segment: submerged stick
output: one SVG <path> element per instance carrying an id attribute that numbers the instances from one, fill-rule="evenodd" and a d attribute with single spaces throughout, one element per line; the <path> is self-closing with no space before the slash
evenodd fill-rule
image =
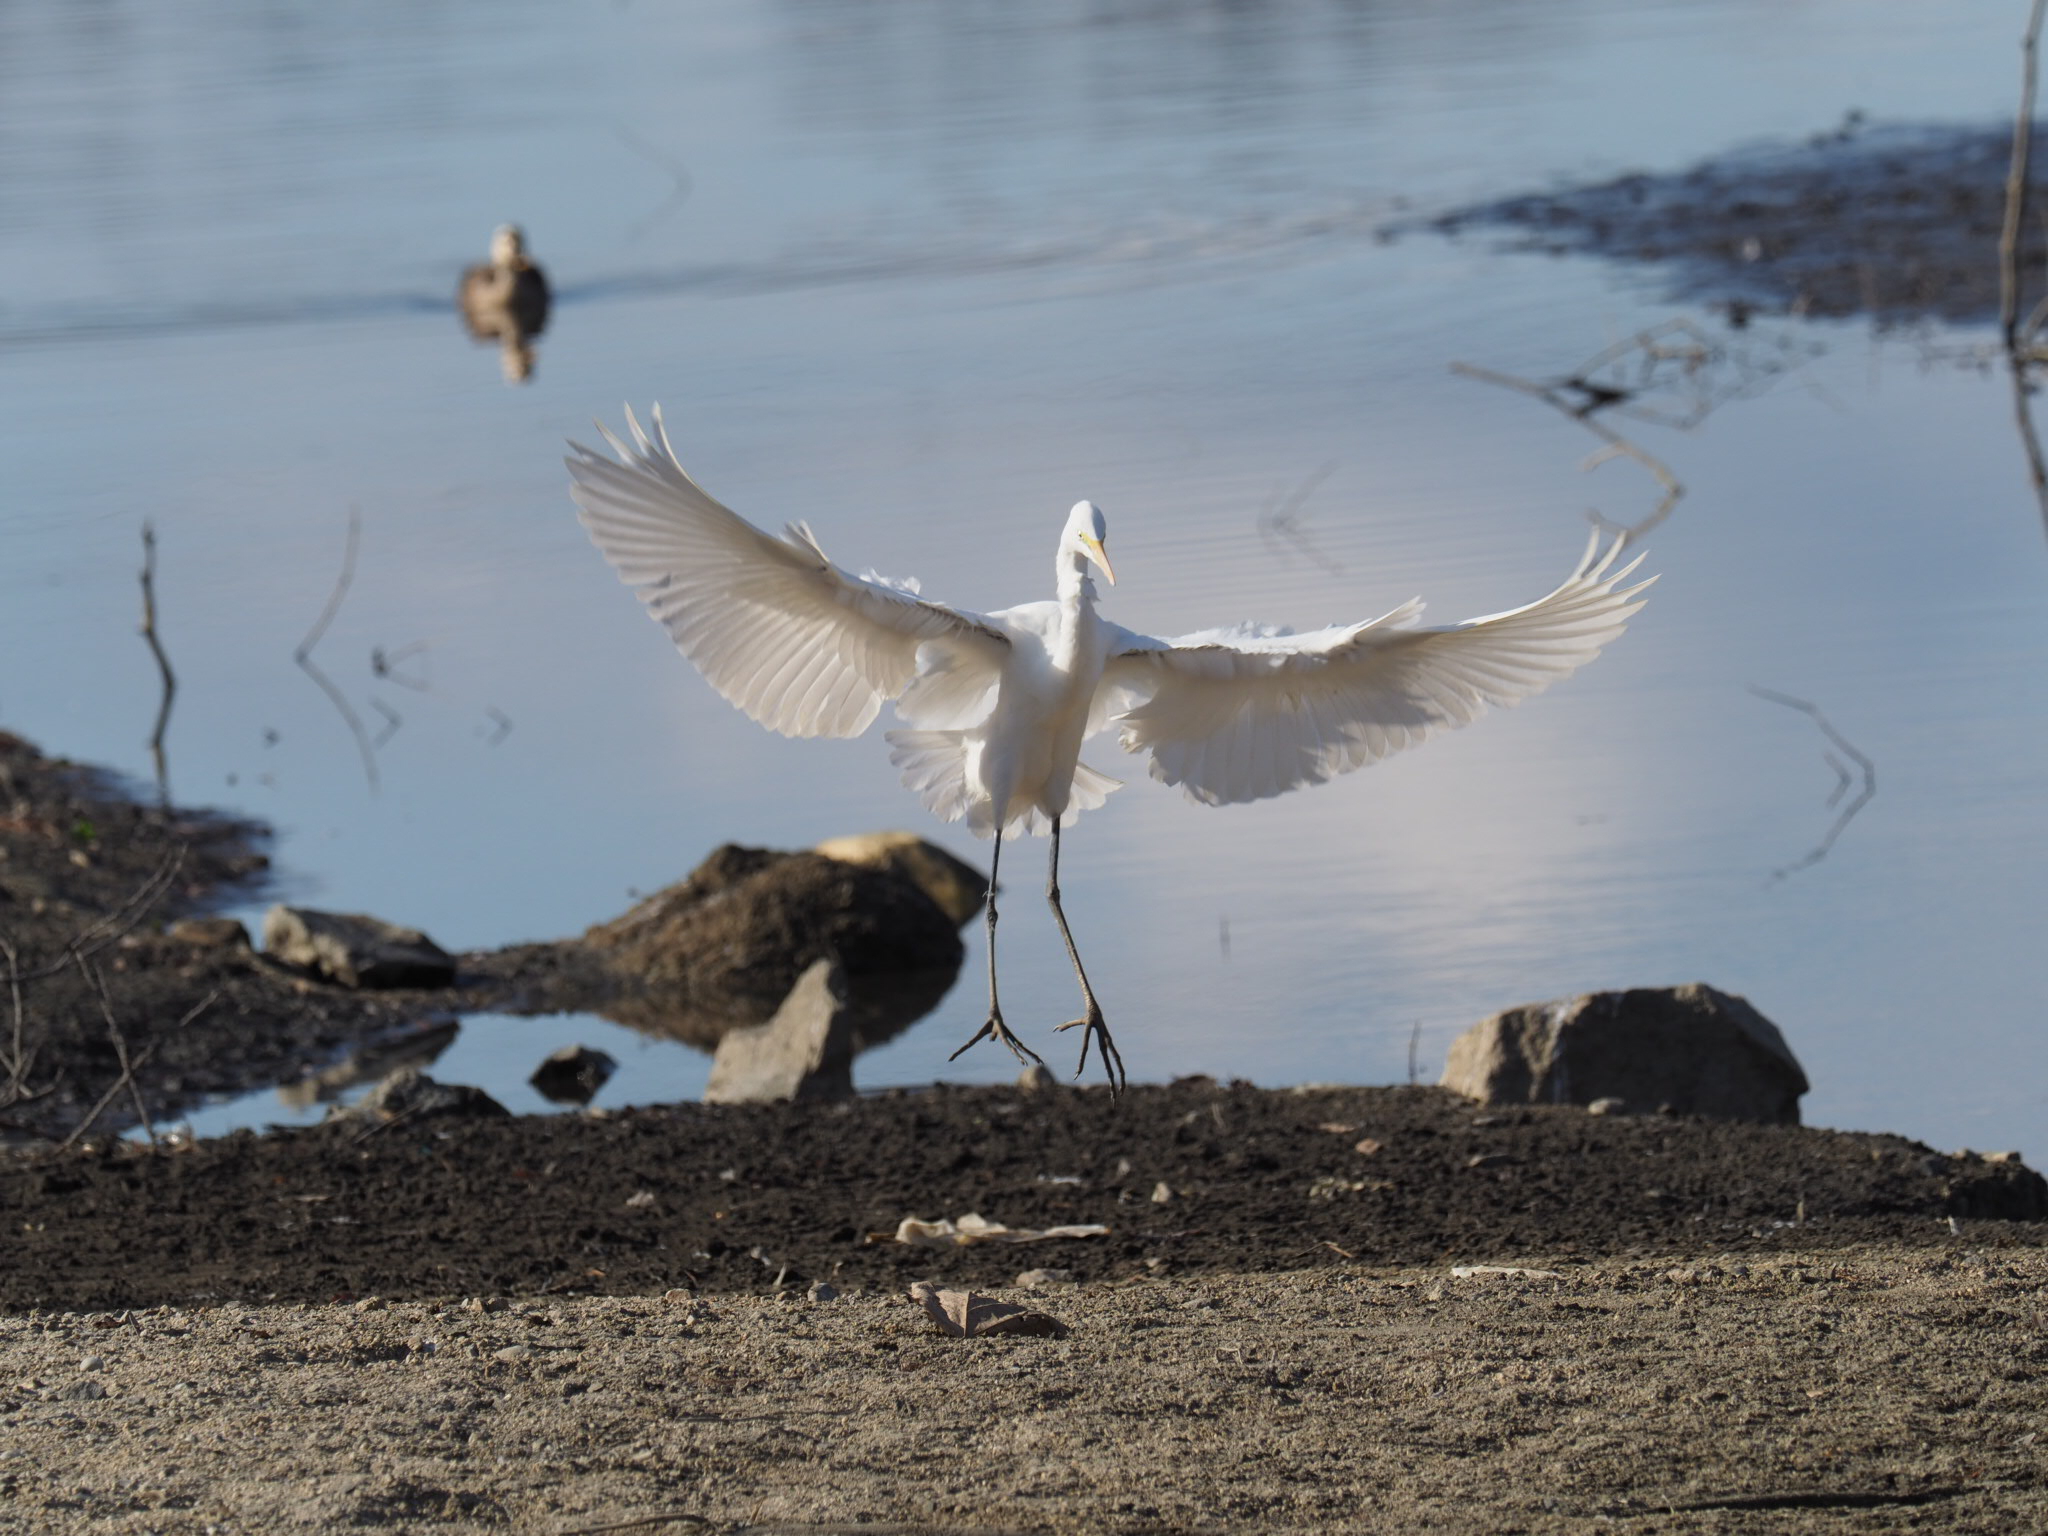
<path id="1" fill-rule="evenodd" d="M 311 659 L 311 654 L 333 621 L 353 580 L 360 534 L 360 512 L 351 506 L 342 569 L 325 606 L 294 653 L 294 661 L 320 688 L 341 715 L 356 743 L 370 789 L 374 795 L 380 787 L 374 747 L 362 721 L 339 688 Z"/>
<path id="2" fill-rule="evenodd" d="M 156 543 L 152 524 L 145 519 L 141 532 L 144 558 L 139 580 L 142 594 L 142 618 L 140 633 L 146 641 L 157 664 L 161 681 L 160 703 L 149 742 L 161 804 L 168 806 L 170 797 L 164 741 L 176 688 L 176 678 L 158 634 L 154 582 L 156 558 Z"/>
<path id="3" fill-rule="evenodd" d="M 1807 714 L 1830 742 L 1861 769 L 1862 785 L 1857 796 L 1844 807 L 1819 843 L 1802 858 L 1773 872 L 1772 881 L 1777 882 L 1824 859 L 1847 825 L 1876 794 L 1875 764 L 1835 729 L 1814 703 L 1751 684 L 1749 692 L 1761 698 Z M 1831 754 L 1823 755 L 1842 777 L 1826 803 L 1831 807 L 1839 801 L 1850 778 L 1840 761 Z"/>

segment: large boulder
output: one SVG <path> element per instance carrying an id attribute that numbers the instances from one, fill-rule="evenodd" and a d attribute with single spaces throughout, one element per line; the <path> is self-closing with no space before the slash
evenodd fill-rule
<path id="1" fill-rule="evenodd" d="M 719 1042 L 704 1097 L 706 1103 L 748 1103 L 851 1097 L 853 1090 L 851 1069 L 855 1046 L 853 1022 L 844 975 L 835 961 L 821 958 L 805 971 L 772 1018 L 763 1025 L 728 1030 Z"/>
<path id="2" fill-rule="evenodd" d="M 1666 1112 L 1769 1123 L 1799 1124 L 1799 1099 L 1810 1084 L 1779 1030 L 1745 1000 L 1698 983 L 1674 987 L 1605 992 L 1513 1008 L 1473 1025 L 1451 1044 L 1441 1085 L 1488 1104 L 1554 1103 L 1588 1105 L 1600 1100 L 1619 1100 L 1622 1112 Z"/>
<path id="3" fill-rule="evenodd" d="M 964 957 L 956 919 L 895 861 L 856 863 L 814 852 L 790 853 L 728 845 L 715 850 L 687 879 L 640 901 L 621 917 L 586 930 L 584 946 L 618 984 L 617 993 L 593 1004 L 600 1013 L 632 1026 L 710 1048 L 731 1028 L 759 1025 L 774 1013 L 809 967 L 828 958 L 840 964 L 851 1000 L 857 1039 L 862 1046 L 889 1038 L 935 1004 L 950 985 Z"/>

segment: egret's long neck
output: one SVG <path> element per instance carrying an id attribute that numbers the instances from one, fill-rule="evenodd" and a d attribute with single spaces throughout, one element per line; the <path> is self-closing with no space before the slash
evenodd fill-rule
<path id="1" fill-rule="evenodd" d="M 1056 592 L 1062 607 L 1071 615 L 1084 610 L 1091 614 L 1098 592 L 1089 572 L 1089 561 L 1077 551 L 1060 555 L 1056 570 Z"/>

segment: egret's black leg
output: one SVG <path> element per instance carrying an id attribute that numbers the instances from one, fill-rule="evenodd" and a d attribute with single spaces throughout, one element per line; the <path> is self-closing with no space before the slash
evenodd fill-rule
<path id="1" fill-rule="evenodd" d="M 1056 818 L 1052 827 L 1047 896 L 1081 986 L 1085 1007 L 1084 1016 L 1057 1027 L 1061 1031 L 1081 1027 L 1085 1032 L 1076 1078 L 1084 1069 L 1091 1042 L 1096 1046 L 1114 1095 L 1128 1085 L 1123 1064 L 1112 1039 L 1101 1009 L 1092 991 L 1061 904 L 1058 871 L 1060 828 Z"/>
<path id="2" fill-rule="evenodd" d="M 1007 1046 L 1021 1060 L 1043 1065 L 1042 1059 L 1011 1032 L 1003 1019 L 998 997 L 996 965 L 997 879 L 1002 841 L 1002 829 L 996 831 L 986 903 L 986 925 L 989 954 L 989 1012 L 987 1020 L 971 1038 L 949 1056 L 949 1061 L 955 1059 L 984 1038 L 991 1038 Z"/>

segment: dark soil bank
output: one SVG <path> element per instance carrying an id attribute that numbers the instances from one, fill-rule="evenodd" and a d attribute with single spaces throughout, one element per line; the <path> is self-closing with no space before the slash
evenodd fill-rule
<path id="1" fill-rule="evenodd" d="M 157 1151 L 118 1144 L 92 1154 L 16 1153 L 0 1173 L 0 1229 L 7 1233 L 0 1306 L 75 1310 L 230 1300 L 330 1301 L 349 1297 L 800 1289 L 812 1278 L 895 1289 L 923 1276 L 990 1285 L 1038 1265 L 1068 1269 L 1084 1280 L 1165 1272 L 1294 1270 L 1346 1263 L 1563 1262 L 1644 1251 L 1720 1254 L 1877 1242 L 1951 1244 L 1953 1215 L 1977 1246 L 2037 1242 L 2047 1235 L 2042 1180 L 2017 1161 L 1945 1156 L 1899 1138 L 1711 1122 L 1592 1116 L 1571 1107 L 1485 1112 L 1441 1090 L 1377 1088 L 1272 1091 L 1195 1079 L 1112 1098 L 1103 1090 L 944 1089 L 817 1107 L 676 1107 L 612 1115 L 328 1126 Z M 939 1249 L 869 1241 L 907 1218 L 956 1218 L 971 1211 L 1017 1228 L 1103 1223 L 1107 1236 Z"/>
<path id="2" fill-rule="evenodd" d="M 1662 267 L 1670 276 L 1674 298 L 1712 303 L 1739 317 L 1749 311 L 1838 317 L 1866 312 L 1888 323 L 1924 318 L 1967 323 L 1995 319 L 2001 297 L 1998 255 L 2012 145 L 2009 126 L 1866 125 L 1855 115 L 1839 128 L 1801 143 L 1746 147 L 1673 174 L 1632 173 L 1606 182 L 1515 196 L 1442 215 L 1433 226 L 1448 234 L 1471 228 L 1503 231 L 1515 245 L 1556 254 L 1583 253 Z M 2039 275 L 2047 248 L 2038 214 L 2022 223 L 2022 314 L 2041 296 Z M 2036 174 L 2030 201 L 2037 208 L 2042 189 Z"/>

